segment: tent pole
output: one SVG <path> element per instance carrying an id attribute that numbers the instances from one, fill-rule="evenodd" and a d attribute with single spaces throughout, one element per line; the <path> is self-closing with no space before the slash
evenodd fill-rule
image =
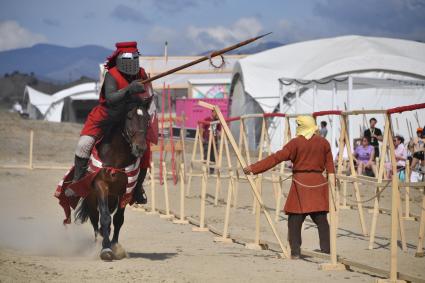
<path id="1" fill-rule="evenodd" d="M 297 84 L 296 91 L 296 95 L 295 108 L 295 112 L 297 115 L 300 109 L 299 106 L 299 87 Z"/>
<path id="2" fill-rule="evenodd" d="M 280 82 L 279 102 L 279 112 L 283 114 L 283 85 L 280 81 L 279 84 Z M 279 131 L 279 138 L 280 136 L 279 143 L 279 148 L 282 148 L 284 144 L 283 142 L 284 138 L 284 131 L 282 119 L 280 119 L 281 123 L 280 122 L 281 131 Z"/>
<path id="3" fill-rule="evenodd" d="M 333 115 L 332 120 L 332 128 L 331 145 L 332 153 L 335 153 L 336 151 L 335 145 L 336 131 L 336 126 L 337 128 L 336 121 L 336 117 L 337 116 Z M 333 85 L 332 98 L 332 110 L 336 110 L 336 102 L 337 86 L 335 81 Z"/>
<path id="4" fill-rule="evenodd" d="M 350 76 L 348 78 L 348 83 L 347 102 L 347 111 L 350 111 L 351 109 L 351 99 L 353 88 L 353 78 L 354 77 Z M 353 131 L 352 123 L 350 121 L 350 116 L 348 116 L 348 122 L 347 120 L 348 126 L 349 137 L 352 138 L 348 141 L 346 142 L 349 142 L 351 146 L 351 148 L 354 148 L 352 143 Z"/>
<path id="5" fill-rule="evenodd" d="M 317 110 L 316 104 L 317 90 L 317 85 L 318 84 L 314 83 L 313 90 L 313 112 L 316 112 Z"/>

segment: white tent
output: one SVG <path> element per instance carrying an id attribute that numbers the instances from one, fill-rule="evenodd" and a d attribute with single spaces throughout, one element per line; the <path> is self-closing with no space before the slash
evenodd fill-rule
<path id="1" fill-rule="evenodd" d="M 31 119 L 41 119 L 49 121 L 59 122 L 63 121 L 80 122 L 85 119 L 89 111 L 98 103 L 99 93 L 99 87 L 98 83 L 93 82 L 91 83 L 84 83 L 60 91 L 52 95 L 45 94 L 30 87 L 26 86 L 24 93 L 24 103 L 26 103 L 26 110 Z"/>
<path id="2" fill-rule="evenodd" d="M 316 40 L 287 45 L 259 53 L 240 60 L 234 67 L 231 92 L 232 101 L 231 116 L 237 116 L 247 113 L 269 112 L 296 113 L 310 113 L 314 111 L 337 109 L 382 109 L 404 105 L 425 102 L 425 44 L 406 40 L 356 36 L 345 36 L 333 38 Z M 405 118 L 412 122 L 415 121 L 412 113 L 406 113 L 402 121 L 397 121 L 395 131 L 407 137 L 408 133 Z M 251 149 L 257 145 L 260 126 L 257 120 L 246 128 L 252 129 L 249 137 Z M 359 136 L 359 125 L 363 125 L 363 117 L 357 116 L 351 118 L 351 136 Z M 273 135 L 273 146 L 275 150 L 281 146 L 282 142 L 281 134 Z M 383 118 L 377 114 L 378 126 L 383 127 Z M 425 123 L 424 113 L 422 110 L 419 116 L 420 123 Z M 339 125 L 336 121 L 333 131 L 338 131 Z M 351 92 L 348 96 L 349 84 L 352 84 Z M 280 133 L 280 127 L 277 123 L 277 132 Z M 237 132 L 238 128 L 234 127 L 232 131 Z"/>

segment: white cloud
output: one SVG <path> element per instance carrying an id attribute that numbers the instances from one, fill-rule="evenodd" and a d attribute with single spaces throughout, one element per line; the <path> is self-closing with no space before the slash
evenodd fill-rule
<path id="1" fill-rule="evenodd" d="M 0 21 L 0 51 L 8 50 L 18 48 L 28 47 L 41 42 L 46 42 L 47 38 L 44 35 L 40 34 L 33 33 L 21 26 L 15 21 Z"/>
<path id="2" fill-rule="evenodd" d="M 257 35 L 261 32 L 263 28 L 261 24 L 258 19 L 254 18 L 241 18 L 229 27 L 225 26 L 201 27 L 189 26 L 187 29 L 187 35 L 189 39 L 193 41 L 196 46 L 200 49 L 205 51 L 225 46 Z"/>

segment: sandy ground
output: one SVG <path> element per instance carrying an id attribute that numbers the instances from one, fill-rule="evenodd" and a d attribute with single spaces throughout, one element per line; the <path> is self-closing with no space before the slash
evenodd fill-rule
<path id="1" fill-rule="evenodd" d="M 143 213 L 130 209 L 126 210 L 126 220 L 121 235 L 121 242 L 129 254 L 129 258 L 120 261 L 103 262 L 98 258 L 99 244 L 95 244 L 92 230 L 89 224 L 79 225 L 74 224 L 65 229 L 61 224 L 62 212 L 52 195 L 54 185 L 64 172 L 58 171 L 31 171 L 23 170 L 0 170 L 1 181 L 0 190 L 2 194 L 0 211 L 2 227 L 0 234 L 0 282 L 55 281 L 77 282 L 108 281 L 177 282 L 302 282 L 316 281 L 321 282 L 338 282 L 349 279 L 358 282 L 367 282 L 371 278 L 367 275 L 346 271 L 334 273 L 317 270 L 320 260 L 311 258 L 305 261 L 291 261 L 278 259 L 275 253 L 268 251 L 249 251 L 239 244 L 222 245 L 213 243 L 212 233 L 195 233 L 191 231 L 192 225 L 183 226 L 173 224 L 156 216 L 148 216 Z"/>
<path id="2" fill-rule="evenodd" d="M 319 270 L 319 264 L 325 261 L 315 257 L 294 261 L 279 259 L 274 251 L 255 251 L 246 249 L 242 244 L 217 244 L 213 242 L 213 233 L 192 233 L 192 225 L 176 225 L 166 220 L 130 208 L 126 210 L 126 218 L 120 241 L 130 256 L 120 261 L 102 262 L 98 257 L 100 245 L 95 243 L 91 226 L 74 224 L 64 228 L 61 224 L 63 213 L 52 193 L 66 170 L 54 170 L 0 169 L 0 282 L 55 281 L 64 282 L 91 281 L 194 282 L 311 282 L 371 282 L 377 278 L 370 273 L 356 270 L 352 271 L 326 272 Z M 0 164 L 10 163 L 21 164 L 27 161 L 28 130 L 35 129 L 34 162 L 38 164 L 71 164 L 74 149 L 80 126 L 71 124 L 58 124 L 35 121 L 22 121 L 18 117 L 0 112 Z M 367 249 L 369 239 L 361 234 L 357 210 L 343 210 L 341 214 L 337 240 L 338 254 L 342 257 L 382 269 L 389 269 L 389 250 L 390 216 L 382 213 L 379 217 L 376 245 L 373 251 Z M 230 233 L 232 237 L 250 242 L 254 237 L 255 219 L 252 213 L 252 196 L 246 183 L 240 183 L 238 209 L 232 209 L 230 224 Z M 405 222 L 408 247 L 408 253 L 399 252 L 399 272 L 418 278 L 425 278 L 425 259 L 413 257 L 417 243 L 418 221 Z M 206 213 L 206 223 L 222 231 L 225 205 L 222 199 L 227 194 L 227 179 L 222 182 L 221 200 L 216 208 L 213 204 L 215 179 L 209 179 Z M 194 179 L 190 197 L 186 198 L 186 215 L 199 220 L 200 199 L 200 179 Z M 303 233 L 303 249 L 310 251 L 318 248 L 317 230 L 311 221 L 307 221 Z M 179 211 L 179 189 L 169 181 L 170 205 L 173 211 Z M 275 205 L 271 185 L 263 182 L 263 196 L 267 206 L 274 209 Z M 263 216 L 261 223 L 261 240 L 276 242 Z M 286 218 L 282 213 L 276 225 L 282 238 L 286 238 Z M 164 209 L 163 188 L 157 184 L 157 207 Z M 390 208 L 389 190 L 383 194 L 382 207 Z M 372 195 L 373 188 L 362 186 L 362 194 L 365 199 Z M 412 192 L 412 198 L 417 205 L 421 199 L 420 192 Z M 371 216 L 366 209 L 365 216 L 368 230 L 370 228 Z M 413 214 L 420 215 L 420 206 L 412 204 Z M 146 184 L 147 193 L 150 199 L 150 186 Z M 352 197 L 352 190 L 349 186 L 349 201 Z"/>

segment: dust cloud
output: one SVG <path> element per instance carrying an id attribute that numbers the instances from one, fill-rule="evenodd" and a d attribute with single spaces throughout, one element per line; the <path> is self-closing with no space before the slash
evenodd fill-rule
<path id="1" fill-rule="evenodd" d="M 0 248 L 13 249 L 26 254 L 44 256 L 91 256 L 96 257 L 99 250 L 99 239 L 95 244 L 93 229 L 89 223 L 79 224 L 74 224 L 63 226 L 58 219 L 47 216 L 49 215 L 24 216 L 18 212 L 13 213 L 0 210 Z"/>

